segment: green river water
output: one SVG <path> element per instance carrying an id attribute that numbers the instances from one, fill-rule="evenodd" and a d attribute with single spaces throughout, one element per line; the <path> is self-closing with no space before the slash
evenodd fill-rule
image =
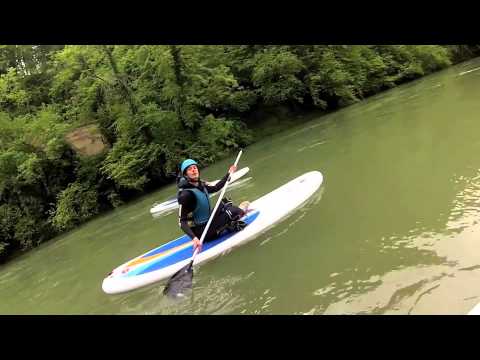
<path id="1" fill-rule="evenodd" d="M 120 295 L 105 295 L 101 288 L 102 279 L 116 266 L 180 235 L 176 212 L 153 218 L 149 211 L 151 206 L 172 196 L 176 188 L 172 185 L 104 215 L 15 259 L 0 267 L 0 314 L 466 314 L 480 299 L 480 98 L 480 59 L 474 59 L 383 93 L 331 114 L 313 120 L 263 140 L 245 149 L 238 168 L 249 166 L 250 170 L 240 185 L 228 192 L 234 201 L 253 200 L 307 171 L 318 170 L 324 174 L 324 183 L 312 200 L 273 228 L 244 245 L 195 269 L 193 299 L 174 303 L 162 296 L 163 286 L 158 284 Z M 202 171 L 204 179 L 212 180 L 221 177 L 233 160 L 233 156 Z"/>

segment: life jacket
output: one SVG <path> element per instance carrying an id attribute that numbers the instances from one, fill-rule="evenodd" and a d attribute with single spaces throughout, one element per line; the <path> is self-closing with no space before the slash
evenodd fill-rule
<path id="1" fill-rule="evenodd" d="M 188 223 L 190 227 L 191 226 L 197 226 L 205 224 L 208 222 L 211 212 L 210 202 L 209 199 L 208 192 L 205 187 L 201 184 L 200 188 L 196 187 L 185 181 L 182 178 L 178 183 L 179 191 L 178 189 L 177 197 L 183 191 L 189 191 L 193 193 L 196 199 L 196 206 L 194 210 L 188 215 L 189 219 Z"/>

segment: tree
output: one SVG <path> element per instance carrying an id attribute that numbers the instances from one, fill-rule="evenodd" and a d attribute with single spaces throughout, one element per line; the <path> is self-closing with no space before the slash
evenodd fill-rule
<path id="1" fill-rule="evenodd" d="M 305 92 L 305 86 L 299 77 L 300 74 L 304 68 L 302 61 L 293 53 L 286 49 L 273 47 L 268 49 L 255 55 L 255 65 L 252 76 L 252 80 L 254 85 L 263 99 L 267 104 L 279 104 L 283 102 L 295 102 L 302 103 Z"/>

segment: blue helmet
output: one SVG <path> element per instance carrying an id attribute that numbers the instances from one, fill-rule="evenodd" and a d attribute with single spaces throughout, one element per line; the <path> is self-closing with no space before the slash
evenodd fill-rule
<path id="1" fill-rule="evenodd" d="M 181 165 L 181 173 L 183 174 L 184 172 L 189 166 L 194 165 L 198 165 L 196 161 L 192 159 L 187 159 L 183 161 Z"/>

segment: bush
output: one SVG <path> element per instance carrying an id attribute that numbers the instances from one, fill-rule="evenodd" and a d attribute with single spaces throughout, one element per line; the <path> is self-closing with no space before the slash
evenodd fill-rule
<path id="1" fill-rule="evenodd" d="M 77 183 L 73 183 L 60 193 L 56 209 L 53 214 L 52 223 L 53 227 L 58 231 L 63 231 L 68 230 L 90 218 L 98 213 L 97 194 L 95 190 L 85 185 Z"/>

